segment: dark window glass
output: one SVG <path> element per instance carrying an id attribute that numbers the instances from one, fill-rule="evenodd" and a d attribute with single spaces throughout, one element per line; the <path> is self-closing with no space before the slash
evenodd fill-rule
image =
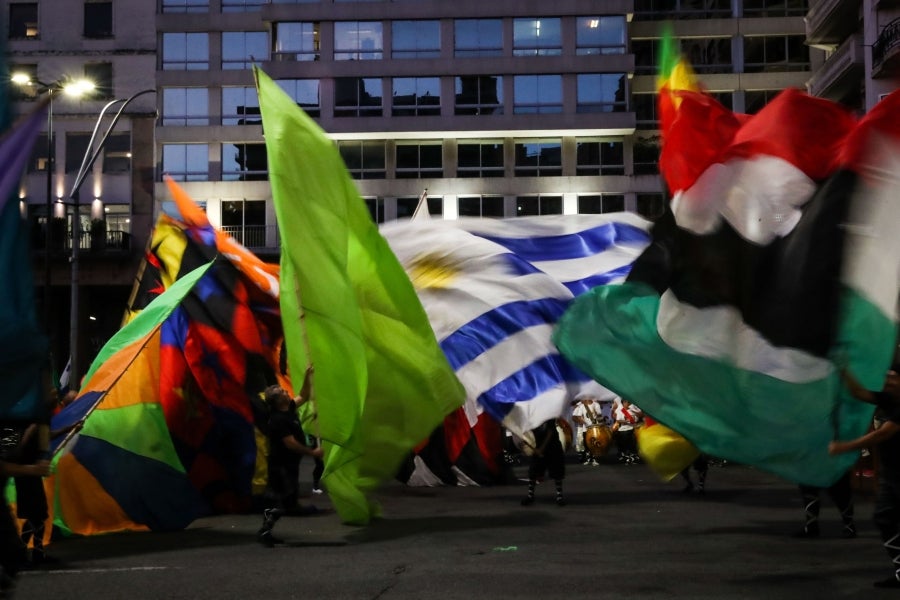
<path id="1" fill-rule="evenodd" d="M 458 146 L 458 168 L 457 173 L 458 177 L 504 177 L 503 142 L 489 143 L 475 143 L 461 142 Z"/>
<path id="2" fill-rule="evenodd" d="M 392 100 L 392 116 L 423 116 L 440 114 L 440 79 L 436 77 L 421 77 L 419 78 L 394 78 L 392 82 L 393 91 Z"/>
<path id="3" fill-rule="evenodd" d="M 267 157 L 265 143 L 246 143 L 242 144 L 222 144 L 222 181 L 263 181 L 267 179 Z"/>
<path id="4" fill-rule="evenodd" d="M 113 21 L 112 2 L 107 2 L 87 1 L 84 6 L 84 38 L 108 38 L 113 36 Z"/>
<path id="5" fill-rule="evenodd" d="M 428 21 L 421 20 L 417 21 L 393 21 L 391 25 L 392 29 L 392 58 L 437 58 L 440 54 L 440 22 L 436 20 Z"/>
<path id="6" fill-rule="evenodd" d="M 455 80 L 455 115 L 476 115 L 503 114 L 502 76 L 457 76 Z"/>
<path id="7" fill-rule="evenodd" d="M 80 170 L 82 162 L 88 150 L 88 145 L 91 138 L 91 133 L 83 133 L 67 132 L 65 135 L 65 173 L 76 173 Z"/>
<path id="8" fill-rule="evenodd" d="M 382 80 L 375 78 L 336 78 L 335 83 L 335 117 L 360 116 L 382 116 Z"/>
<path id="9" fill-rule="evenodd" d="M 501 56 L 503 50 L 502 19 L 457 19 L 454 24 L 454 39 L 455 57 L 478 57 Z"/>
<path id="10" fill-rule="evenodd" d="M 625 210 L 625 198 L 623 194 L 604 194 L 600 195 L 586 195 L 578 197 L 578 214 L 598 214 L 614 212 L 621 212 Z"/>
<path id="11" fill-rule="evenodd" d="M 38 3 L 9 3 L 9 28 L 8 35 L 9 39 L 35 39 L 40 37 L 40 33 L 38 23 Z"/>
<path id="12" fill-rule="evenodd" d="M 261 120 L 258 97 L 255 87 L 247 86 L 243 87 L 222 87 L 222 125 L 230 125 L 260 124 Z"/>
<path id="13" fill-rule="evenodd" d="M 104 173 L 128 173 L 131 169 L 131 159 L 132 153 L 130 133 L 112 133 L 107 139 L 103 149 L 103 158 L 102 169 Z"/>
<path id="14" fill-rule="evenodd" d="M 463 196 L 458 198 L 458 212 L 459 216 L 468 217 L 479 217 L 500 218 L 504 218 L 503 198 L 498 196 Z"/>
<path id="15" fill-rule="evenodd" d="M 94 99 L 109 99 L 113 98 L 113 68 L 112 63 L 89 63 L 84 65 L 84 77 L 95 85 L 90 97 Z"/>
<path id="16" fill-rule="evenodd" d="M 557 142 L 541 142 L 539 143 L 516 143 L 515 148 L 515 174 L 520 177 L 531 176 L 558 176 L 562 174 L 561 161 L 561 144 Z"/>
<path id="17" fill-rule="evenodd" d="M 525 216 L 552 215 L 562 214 L 562 196 L 540 195 L 542 196 L 518 196 L 516 199 L 516 216 L 520 217 Z"/>
<path id="18" fill-rule="evenodd" d="M 633 151 L 634 159 L 634 175 L 658 174 L 658 170 L 659 150 L 659 143 L 658 138 L 635 138 Z"/>
<path id="19" fill-rule="evenodd" d="M 346 166 L 352 177 L 356 179 L 385 179 L 385 145 L 383 141 L 338 141 L 338 148 Z"/>
<path id="20" fill-rule="evenodd" d="M 664 195 L 660 193 L 639 193 L 636 197 L 636 208 L 638 213 L 644 217 L 650 219 L 656 219 L 664 214 L 666 206 Z"/>

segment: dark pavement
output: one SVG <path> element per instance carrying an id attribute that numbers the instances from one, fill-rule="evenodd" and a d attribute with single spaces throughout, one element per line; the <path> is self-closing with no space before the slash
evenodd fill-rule
<path id="1" fill-rule="evenodd" d="M 441 599 L 445 598 L 762 599 L 900 598 L 900 590 L 876 590 L 871 583 L 889 574 L 889 562 L 871 522 L 872 496 L 857 495 L 858 539 L 842 540 L 840 520 L 832 503 L 823 495 L 822 536 L 815 540 L 794 540 L 790 534 L 802 524 L 803 513 L 796 487 L 773 476 L 742 466 L 711 467 L 706 495 L 682 494 L 682 481 L 662 482 L 643 465 L 606 464 L 596 467 L 569 464 L 565 489 L 568 506 L 555 506 L 552 482 L 539 485 L 535 505 L 521 507 L 525 484 L 476 488 L 409 488 L 391 482 L 380 492 L 384 518 L 363 529 L 342 525 L 323 495 L 303 499 L 327 510 L 315 516 L 285 517 L 275 529 L 289 544 L 267 549 L 253 540 L 261 518 L 255 515 L 228 515 L 200 520 L 184 532 L 118 534 L 53 542 L 48 551 L 60 562 L 20 575 L 14 598 L 25 599 L 288 599 Z M 521 464 L 514 469 L 522 477 L 527 469 Z"/>

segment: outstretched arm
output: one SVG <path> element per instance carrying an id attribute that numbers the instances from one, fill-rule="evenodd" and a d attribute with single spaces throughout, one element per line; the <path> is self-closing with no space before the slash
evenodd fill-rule
<path id="1" fill-rule="evenodd" d="M 878 428 L 854 440 L 848 441 L 833 441 L 829 443 L 829 454 L 834 455 L 877 445 L 900 431 L 900 424 L 893 421 L 887 421 Z"/>

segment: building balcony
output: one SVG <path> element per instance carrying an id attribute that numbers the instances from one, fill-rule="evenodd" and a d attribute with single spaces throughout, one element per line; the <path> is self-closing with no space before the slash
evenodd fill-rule
<path id="1" fill-rule="evenodd" d="M 872 78 L 888 77 L 900 73 L 900 17 L 890 22 L 881 32 L 872 48 Z"/>
<path id="2" fill-rule="evenodd" d="M 836 45 L 841 43 L 858 29 L 860 3 L 856 0 L 818 0 L 810 3 L 810 8 L 805 18 L 807 43 L 814 46 L 831 45 Z"/>
<path id="3" fill-rule="evenodd" d="M 248 249 L 257 254 L 269 255 L 278 253 L 280 248 L 280 238 L 277 225 L 243 225 L 231 226 L 225 225 L 218 228 L 229 235 Z"/>
<path id="4" fill-rule="evenodd" d="M 810 94 L 840 102 L 846 96 L 857 92 L 864 76 L 865 68 L 865 58 L 862 34 L 856 34 L 845 40 L 840 46 L 813 75 L 807 83 L 807 88 Z"/>

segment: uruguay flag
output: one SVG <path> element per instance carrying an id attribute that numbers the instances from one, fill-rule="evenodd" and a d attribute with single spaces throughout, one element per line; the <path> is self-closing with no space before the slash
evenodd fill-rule
<path id="1" fill-rule="evenodd" d="M 473 428 L 484 411 L 518 436 L 547 420 L 560 417 L 582 386 L 597 384 L 560 355 L 550 338 L 555 324 L 574 297 L 595 286 L 622 281 L 648 242 L 649 222 L 632 213 L 597 215 L 566 215 L 502 219 L 416 220 L 385 225 L 380 229 L 412 280 L 440 345 L 467 392 L 466 415 Z"/>

